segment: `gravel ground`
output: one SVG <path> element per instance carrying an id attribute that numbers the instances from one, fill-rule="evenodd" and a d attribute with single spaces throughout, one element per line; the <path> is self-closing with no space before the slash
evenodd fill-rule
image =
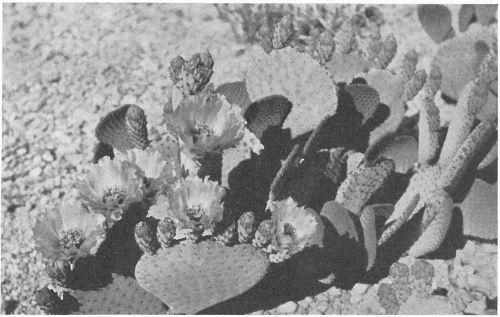
<path id="1" fill-rule="evenodd" d="M 212 79 L 215 85 L 244 78 L 245 67 L 260 48 L 236 43 L 230 25 L 219 20 L 215 9 L 212 5 L 135 4 L 3 4 L 3 56 L 2 243 L 2 313 L 41 314 L 34 300 L 35 291 L 50 281 L 43 272 L 43 258 L 33 249 L 32 232 L 36 216 L 48 208 L 59 205 L 61 198 L 71 193 L 76 176 L 82 174 L 86 164 L 91 161 L 95 144 L 94 129 L 100 117 L 121 104 L 136 103 L 145 109 L 150 127 L 158 124 L 171 87 L 168 71 L 169 61 L 178 54 L 186 57 L 208 48 L 215 61 L 215 72 Z M 374 285 L 357 283 L 352 290 L 332 288 L 315 296 L 307 297 L 297 302 L 288 302 L 272 310 L 254 312 L 258 314 L 377 314 L 403 312 L 416 314 L 428 312 L 452 313 L 496 313 L 497 246 L 469 241 L 454 259 L 420 261 L 415 270 L 413 260 L 401 258 L 394 270 L 409 270 L 408 274 L 392 275 Z M 421 67 L 427 67 L 436 48 L 419 26 L 414 6 L 387 6 L 380 6 L 387 22 L 382 31 L 383 35 L 394 31 L 399 47 L 396 63 L 408 49 L 415 48 L 421 58 Z"/>

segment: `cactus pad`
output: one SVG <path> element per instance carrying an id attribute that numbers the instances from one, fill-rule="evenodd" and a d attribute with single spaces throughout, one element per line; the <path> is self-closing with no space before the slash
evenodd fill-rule
<path id="1" fill-rule="evenodd" d="M 414 165 L 417 161 L 418 155 L 418 147 L 417 140 L 413 136 L 407 135 L 395 135 L 387 138 L 387 141 L 384 140 L 384 144 L 379 153 L 379 157 L 383 157 L 394 160 L 395 166 L 395 170 L 397 173 L 406 174 Z"/>
<path id="2" fill-rule="evenodd" d="M 248 123 L 248 129 L 254 133 L 259 138 L 261 138 L 267 129 L 272 126 L 281 126 L 292 109 L 292 104 L 284 96 L 272 96 L 266 97 L 257 101 L 250 105 L 244 115 L 244 116 Z"/>
<path id="3" fill-rule="evenodd" d="M 337 53 L 333 53 L 331 59 L 325 66 L 328 70 L 333 81 L 337 83 L 340 82 L 350 82 L 357 74 L 367 72 L 371 68 L 375 67 L 374 63 L 365 59 L 360 56 L 356 55 L 349 55 Z"/>
<path id="4" fill-rule="evenodd" d="M 273 51 L 268 55 L 262 55 L 248 72 L 246 81 L 248 93 L 253 102 L 272 95 L 281 95 L 286 98 L 294 105 L 284 124 L 284 128 L 291 128 L 292 138 L 314 129 L 326 114 L 334 114 L 337 107 L 337 99 L 335 86 L 329 75 L 327 70 L 311 57 L 305 53 L 300 53 L 290 48 L 285 48 L 277 51 Z M 305 116 L 309 120 L 304 120 Z"/>
<path id="5" fill-rule="evenodd" d="M 137 263 L 135 275 L 138 281 L 143 288 L 166 303 L 176 312 L 192 314 L 243 293 L 259 282 L 266 274 L 269 264 L 266 254 L 248 245 L 237 245 L 230 247 L 221 245 L 215 242 L 205 241 L 198 244 L 186 245 L 180 245 L 167 249 L 159 250 L 156 256 L 145 256 Z"/>
<path id="6" fill-rule="evenodd" d="M 109 145 L 118 150 L 124 152 L 129 149 L 136 148 L 143 149 L 147 147 L 149 143 L 148 139 L 146 115 L 141 107 L 129 104 L 112 111 L 103 118 L 101 120 L 97 126 L 95 132 L 99 141 Z"/>
<path id="7" fill-rule="evenodd" d="M 361 76 L 365 78 L 368 84 L 375 89 L 376 89 L 380 96 L 380 102 L 389 107 L 390 111 L 389 117 L 379 126 L 371 132 L 369 142 L 371 146 L 373 144 L 384 136 L 396 130 L 404 116 L 405 109 L 402 101 L 402 97 L 404 90 L 404 82 L 401 76 L 395 75 L 388 70 L 371 69 L 367 74 L 361 74 Z"/>
<path id="8" fill-rule="evenodd" d="M 449 9 L 444 5 L 434 5 L 424 4 L 422 5 L 417 5 L 417 12 L 419 20 L 422 26 L 425 31 L 431 38 L 434 42 L 439 43 L 448 38 L 453 37 L 454 33 L 451 23 L 451 13 Z"/>
<path id="9" fill-rule="evenodd" d="M 77 290 L 72 295 L 76 298 L 80 305 L 77 314 L 88 314 L 92 315 L 113 314 L 167 314 L 168 308 L 161 301 L 141 288 L 135 279 L 114 274 L 112 283 L 101 289 L 93 291 L 83 291 Z"/>
<path id="10" fill-rule="evenodd" d="M 354 104 L 358 112 L 360 112 L 363 116 L 363 123 L 365 123 L 368 119 L 372 117 L 376 110 L 380 101 L 379 95 L 377 91 L 373 88 L 367 85 L 359 84 L 350 84 L 345 87 L 345 91 L 352 97 Z"/>
<path id="11" fill-rule="evenodd" d="M 464 201 L 463 201 L 460 206 L 463 215 L 464 229 L 464 234 L 484 239 L 497 239 L 497 220 L 498 216 L 497 201 L 497 183 L 493 184 L 489 184 L 480 179 L 476 179 Z"/>
<path id="12" fill-rule="evenodd" d="M 241 108 L 244 113 L 249 106 L 250 106 L 251 102 L 247 91 L 245 81 L 237 81 L 223 84 L 217 87 L 215 93 L 221 94 L 225 96 L 227 101 L 232 104 L 235 104 L 241 107 Z"/>
<path id="13" fill-rule="evenodd" d="M 441 89 L 444 94 L 456 100 L 458 99 L 460 93 L 468 82 L 474 79 L 478 72 L 480 63 L 484 53 L 482 50 L 476 50 L 476 47 L 481 47 L 485 45 L 475 45 L 478 43 L 485 44 L 490 48 L 490 40 L 492 31 L 489 28 L 476 25 L 472 25 L 467 32 L 441 44 L 435 55 L 432 64 L 440 69 L 442 77 L 441 85 Z"/>
<path id="14" fill-rule="evenodd" d="M 465 32 L 473 21 L 475 17 L 475 5 L 471 4 L 462 4 L 460 8 L 458 16 L 458 20 L 459 30 L 461 32 Z"/>

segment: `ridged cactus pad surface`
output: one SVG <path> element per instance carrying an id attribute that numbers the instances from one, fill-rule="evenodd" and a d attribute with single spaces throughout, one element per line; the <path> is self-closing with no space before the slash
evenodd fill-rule
<path id="1" fill-rule="evenodd" d="M 148 138 L 146 116 L 143 109 L 135 105 L 129 104 L 116 109 L 110 112 L 100 121 L 95 130 L 96 136 L 99 141 L 109 145 L 118 150 L 124 152 L 129 149 L 136 148 L 143 149 L 147 147 L 149 143 Z"/>
<path id="2" fill-rule="evenodd" d="M 136 266 L 136 278 L 143 288 L 163 301 L 176 313 L 192 314 L 243 293 L 259 282 L 266 274 L 269 264 L 266 254 L 249 245 L 242 245 L 226 246 L 210 241 L 205 241 L 198 244 L 179 245 L 171 248 L 159 250 L 155 256 L 143 256 Z"/>
<path id="3" fill-rule="evenodd" d="M 75 314 L 95 315 L 99 314 L 167 314 L 168 308 L 161 301 L 141 288 L 135 279 L 114 274 L 112 283 L 101 289 L 90 291 L 85 291 L 77 290 L 72 296 L 76 298 L 80 306 L 78 310 Z"/>

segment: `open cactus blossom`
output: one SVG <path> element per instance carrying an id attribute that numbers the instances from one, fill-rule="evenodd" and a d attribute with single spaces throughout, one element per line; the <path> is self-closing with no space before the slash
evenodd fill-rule
<path id="1" fill-rule="evenodd" d="M 160 190 L 162 185 L 165 184 L 172 183 L 178 175 L 176 170 L 175 163 L 166 161 L 158 150 L 152 150 L 148 149 L 144 150 L 138 149 L 127 150 L 126 156 L 119 152 L 118 151 L 117 156 L 121 161 L 125 161 L 130 163 L 142 172 L 141 176 L 144 178 L 144 195 L 149 196 Z"/>
<path id="2" fill-rule="evenodd" d="M 103 157 L 98 164 L 93 165 L 85 179 L 77 184 L 80 196 L 79 198 L 86 202 L 96 211 L 105 215 L 109 225 L 120 219 L 124 210 L 133 202 L 142 201 L 142 193 L 141 189 L 142 183 L 142 178 L 137 175 L 137 168 L 127 162 L 122 162 L 118 160 L 112 160 L 108 157 Z"/>
<path id="3" fill-rule="evenodd" d="M 206 152 L 216 152 L 234 146 L 243 138 L 246 121 L 243 117 L 239 108 L 230 104 L 222 95 L 207 93 L 203 93 L 195 96 L 189 96 L 183 99 L 180 104 L 173 113 L 167 115 L 168 119 L 173 126 L 178 130 L 178 134 L 183 143 L 183 148 L 193 153 L 199 157 L 203 156 Z"/>
<path id="4" fill-rule="evenodd" d="M 216 223 L 222 221 L 223 211 L 223 206 L 221 200 L 226 191 L 215 182 L 208 180 L 208 177 L 202 179 L 196 176 L 190 176 L 183 180 L 180 180 L 174 184 L 169 192 L 159 197 L 156 204 L 150 208 L 149 215 L 158 219 L 162 220 L 166 217 L 170 218 L 174 221 L 176 230 L 175 240 L 187 238 L 192 234 L 207 236 L 213 234 Z"/>
<path id="5" fill-rule="evenodd" d="M 91 212 L 90 209 L 77 200 L 63 202 L 59 210 L 55 209 L 50 209 L 38 218 L 34 230 L 34 237 L 36 249 L 49 259 L 54 260 L 76 260 L 77 258 L 95 254 L 100 245 L 104 241 L 105 235 L 105 231 L 104 227 L 105 217 L 100 214 Z"/>
<path id="6" fill-rule="evenodd" d="M 324 226 L 319 216 L 315 211 L 309 208 L 299 207 L 292 197 L 288 199 L 278 202 L 272 216 L 273 225 L 275 230 L 269 250 L 274 253 L 270 255 L 271 262 L 281 262 L 289 258 L 293 255 L 301 251 L 305 248 L 314 245 L 323 246 L 323 240 Z"/>

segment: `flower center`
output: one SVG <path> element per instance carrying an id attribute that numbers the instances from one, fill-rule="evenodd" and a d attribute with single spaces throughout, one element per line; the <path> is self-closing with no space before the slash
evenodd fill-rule
<path id="1" fill-rule="evenodd" d="M 185 211 L 188 216 L 191 220 L 198 221 L 200 220 L 204 213 L 205 213 L 203 208 L 199 205 L 195 205 L 195 206 L 188 207 L 188 206 L 185 207 Z"/>
<path id="2" fill-rule="evenodd" d="M 295 236 L 296 231 L 291 224 L 287 223 L 284 224 L 283 234 L 293 237 Z"/>
<path id="3" fill-rule="evenodd" d="M 79 229 L 70 229 L 62 232 L 62 237 L 60 240 L 60 244 L 63 248 L 67 249 L 71 249 L 72 247 L 79 248 L 85 239 L 82 236 L 82 231 Z"/>
<path id="4" fill-rule="evenodd" d="M 205 125 L 196 125 L 196 128 L 193 134 L 193 140 L 195 144 L 201 136 L 206 138 L 212 136 L 214 133 L 212 129 L 209 126 Z"/>
<path id="5" fill-rule="evenodd" d="M 115 186 L 114 187 L 108 188 L 105 189 L 103 195 L 102 201 L 106 204 L 116 204 L 120 205 L 124 203 L 125 198 L 125 194 L 124 190 Z"/>

